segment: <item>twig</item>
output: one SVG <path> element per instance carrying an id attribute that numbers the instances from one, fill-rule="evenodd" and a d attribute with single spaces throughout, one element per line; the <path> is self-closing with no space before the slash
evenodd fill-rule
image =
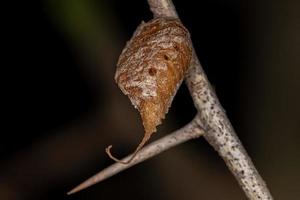
<path id="1" fill-rule="evenodd" d="M 232 127 L 221 105 L 204 72 L 194 49 L 193 54 L 192 62 L 187 75 L 186 80 L 189 90 L 204 126 L 206 131 L 204 135 L 205 139 L 211 144 L 223 159 L 228 167 L 235 177 L 249 199 L 273 199 L 265 183 L 259 174 Z M 178 17 L 174 6 L 171 0 L 148 0 L 151 10 L 154 14 L 156 16 L 162 17 L 165 12 L 165 17 Z"/>
<path id="2" fill-rule="evenodd" d="M 95 184 L 116 174 L 141 162 L 152 157 L 161 153 L 171 148 L 191 139 L 200 137 L 204 132 L 201 127 L 201 123 L 197 115 L 191 122 L 182 128 L 154 142 L 148 145 L 141 149 L 130 163 L 124 165 L 124 164 L 116 162 L 110 166 L 98 173 L 93 176 L 70 191 L 69 190 L 68 194 L 72 194 Z M 124 161 L 133 156 L 129 155 L 121 160 Z"/>
<path id="3" fill-rule="evenodd" d="M 179 18 L 175 8 L 171 0 L 148 0 L 148 2 L 151 12 L 152 10 L 153 16 L 154 18 L 163 17 L 168 17 Z"/>
<path id="4" fill-rule="evenodd" d="M 265 183 L 257 171 L 249 156 L 247 154 L 243 146 L 232 127 L 225 113 L 208 81 L 204 72 L 195 53 L 193 58 L 186 81 L 194 102 L 205 128 L 206 132 L 204 135 L 205 139 L 210 143 L 223 159 L 228 167 L 235 177 L 244 191 L 247 197 L 254 200 L 261 199 L 273 199 Z"/>
<path id="5" fill-rule="evenodd" d="M 206 132 L 204 136 L 215 149 L 223 159 L 228 167 L 235 177 L 249 199 L 273 199 L 266 185 L 260 176 L 235 133 L 224 111 L 203 70 L 195 52 L 193 49 L 193 56 L 190 68 L 186 77 L 186 81 L 195 105 L 198 111 L 198 114 L 192 122 L 182 129 L 175 132 L 176 136 L 176 140 L 172 141 L 173 135 L 168 136 L 149 145 L 140 151 L 132 162 L 127 165 L 116 163 L 107 168 L 80 185 L 68 193 L 69 194 L 73 193 L 85 188 L 113 175 L 163 151 L 169 148 L 192 138 L 192 134 L 196 134 L 198 136 L 203 133 L 202 129 L 195 127 L 195 122 L 203 127 Z M 171 17 L 178 18 L 178 16 L 174 6 L 171 0 L 147 0 L 154 15 L 154 17 Z M 169 140 L 174 142 L 169 146 L 167 145 Z M 188 128 L 191 126 L 195 128 Z M 196 132 L 191 132 L 191 130 Z"/>

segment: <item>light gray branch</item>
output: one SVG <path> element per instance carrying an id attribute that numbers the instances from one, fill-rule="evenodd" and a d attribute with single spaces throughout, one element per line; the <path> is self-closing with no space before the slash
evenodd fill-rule
<path id="1" fill-rule="evenodd" d="M 228 167 L 235 177 L 244 191 L 247 197 L 254 200 L 263 199 L 273 199 L 266 185 L 253 164 L 235 133 L 222 107 L 203 70 L 194 49 L 193 54 L 192 62 L 186 77 L 186 83 L 189 89 L 195 105 L 198 111 L 198 114 L 195 119 L 183 128 L 143 148 L 130 163 L 126 165 L 119 163 L 115 163 L 92 177 L 69 192 L 71 194 L 88 187 L 107 178 L 168 149 L 181 143 L 193 138 L 198 137 L 204 133 L 202 127 L 204 128 L 205 132 L 204 136 L 215 149 L 223 159 Z M 170 17 L 179 18 L 171 0 L 148 0 L 149 5 L 154 17 Z M 129 159 L 130 155 L 122 160 Z"/>
<path id="2" fill-rule="evenodd" d="M 236 134 L 222 107 L 219 102 L 213 89 L 212 89 L 196 55 L 194 53 L 192 64 L 189 69 L 189 72 L 186 78 L 186 81 L 199 115 L 200 116 L 206 131 L 204 135 L 205 139 L 210 143 L 223 159 L 230 170 L 231 171 L 249 199 L 257 200 L 260 199 L 273 199 L 265 183 L 259 174 Z"/>
<path id="3" fill-rule="evenodd" d="M 235 177 L 249 199 L 273 199 L 265 183 L 259 174 L 236 134 L 221 105 L 204 72 L 194 49 L 193 54 L 192 62 L 187 74 L 186 81 L 197 110 L 206 131 L 204 135 L 205 139 L 210 143 L 223 159 L 228 167 Z M 165 17 L 170 17 L 170 13 L 174 13 L 172 17 L 178 17 L 178 16 L 171 0 L 148 0 L 151 10 L 155 16 L 164 17 L 163 13 L 166 13 Z"/>
<path id="4" fill-rule="evenodd" d="M 148 3 L 151 11 L 152 11 L 154 18 L 161 17 L 171 17 L 178 18 L 178 16 L 175 8 L 172 2 L 172 0 L 158 0 L 160 1 L 154 0 L 148 0 Z"/>

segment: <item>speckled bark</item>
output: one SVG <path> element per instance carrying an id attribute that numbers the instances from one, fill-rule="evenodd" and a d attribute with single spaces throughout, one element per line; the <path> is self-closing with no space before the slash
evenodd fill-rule
<path id="1" fill-rule="evenodd" d="M 153 0 L 148 0 L 148 3 L 151 11 L 152 11 L 154 18 L 161 17 L 173 17 L 178 18 L 176 10 L 171 0 L 159 0 L 161 1 Z"/>
<path id="2" fill-rule="evenodd" d="M 186 81 L 195 105 L 198 111 L 197 115 L 193 121 L 183 128 L 143 148 L 132 161 L 132 162 L 126 165 L 116 163 L 105 169 L 89 179 L 71 191 L 69 194 L 76 192 L 92 185 L 136 164 L 162 152 L 169 148 L 188 140 L 199 136 L 203 134 L 203 130 L 205 130 L 204 136 L 224 160 L 226 164 L 237 180 L 248 198 L 253 200 L 264 199 L 262 200 L 273 199 L 265 183 L 258 173 L 253 164 L 235 133 L 211 86 L 202 68 L 194 50 L 193 51 L 192 62 L 190 66 L 186 77 Z M 178 18 L 175 8 L 170 0 L 147 0 L 155 17 L 167 17 Z M 125 160 L 132 155 L 130 155 L 122 160 Z"/>
<path id="3" fill-rule="evenodd" d="M 235 133 L 228 119 L 206 77 L 196 56 L 193 56 L 193 60 L 186 78 L 186 82 L 194 101 L 194 103 L 197 108 L 206 131 L 204 136 L 224 160 L 226 164 L 237 180 L 249 199 L 273 199 L 267 188 L 263 180 L 255 168 L 250 158 L 247 154 L 242 144 Z"/>
<path id="4" fill-rule="evenodd" d="M 207 131 L 204 136 L 224 160 L 226 164 L 237 180 L 248 198 L 253 200 L 262 199 L 273 199 L 265 183 L 257 171 L 250 158 L 247 154 L 242 144 L 238 138 L 220 103 L 205 74 L 194 50 L 193 55 L 192 62 L 186 77 L 186 81 L 195 105 L 198 111 L 199 116 L 203 124 L 203 128 Z M 169 18 L 172 12 L 173 17 L 178 17 L 174 6 L 171 0 L 148 0 L 148 2 L 154 15 L 162 17 L 164 12 Z"/>

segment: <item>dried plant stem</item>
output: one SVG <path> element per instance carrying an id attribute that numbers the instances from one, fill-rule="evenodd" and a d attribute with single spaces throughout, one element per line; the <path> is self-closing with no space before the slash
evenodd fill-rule
<path id="1" fill-rule="evenodd" d="M 79 191 L 84 189 L 99 182 L 112 176 L 143 161 L 161 153 L 171 148 L 191 139 L 199 137 L 205 133 L 201 127 L 201 123 L 197 115 L 191 122 L 182 128 L 154 142 L 146 146 L 140 150 L 130 163 L 126 164 L 116 162 L 110 166 L 98 173 L 93 176 L 70 191 L 69 190 L 68 194 L 72 194 Z M 127 156 L 120 161 L 125 161 L 132 157 L 132 155 Z"/>
<path id="2" fill-rule="evenodd" d="M 244 191 L 247 197 L 254 200 L 263 199 L 273 199 L 266 185 L 254 166 L 251 160 L 247 154 L 231 125 L 222 107 L 203 70 L 194 49 L 193 54 L 192 62 L 186 77 L 186 83 L 189 89 L 195 105 L 198 111 L 198 114 L 195 119 L 183 128 L 143 148 L 130 163 L 126 165 L 119 163 L 115 163 L 97 174 L 69 192 L 68 194 L 74 193 L 109 177 L 115 174 L 164 151 L 183 142 L 203 134 L 202 126 L 205 131 L 204 137 L 215 149 L 223 159 L 228 167 L 235 177 Z M 147 0 L 155 17 L 170 17 L 179 18 L 171 0 Z M 123 159 L 123 161 L 129 158 L 130 155 Z"/>

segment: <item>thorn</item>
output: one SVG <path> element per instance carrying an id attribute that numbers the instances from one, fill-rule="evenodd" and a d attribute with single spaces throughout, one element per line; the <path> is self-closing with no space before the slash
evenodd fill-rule
<path id="1" fill-rule="evenodd" d="M 94 175 L 85 181 L 68 192 L 66 193 L 69 195 L 76 193 L 91 186 L 108 178 L 143 161 L 163 152 L 170 148 L 175 146 L 188 140 L 196 138 L 204 134 L 204 130 L 202 128 L 198 123 L 199 123 L 196 117 L 195 119 L 188 124 L 184 127 L 142 148 L 144 144 L 147 140 L 145 137 L 134 153 L 120 160 L 122 162 L 117 162 L 111 165 L 99 172 Z M 109 152 L 111 145 L 105 149 Z M 129 162 L 129 163 L 125 165 L 122 163 L 126 163 Z M 135 159 L 131 160 L 134 156 Z M 135 154 L 138 155 L 135 158 Z"/>
<path id="2" fill-rule="evenodd" d="M 67 195 L 70 195 L 78 192 L 84 189 L 86 189 L 86 188 L 91 186 L 91 185 L 95 184 L 95 181 L 91 180 L 93 179 L 92 178 L 88 179 L 87 181 L 85 181 L 69 191 L 68 193 L 67 191 Z"/>

